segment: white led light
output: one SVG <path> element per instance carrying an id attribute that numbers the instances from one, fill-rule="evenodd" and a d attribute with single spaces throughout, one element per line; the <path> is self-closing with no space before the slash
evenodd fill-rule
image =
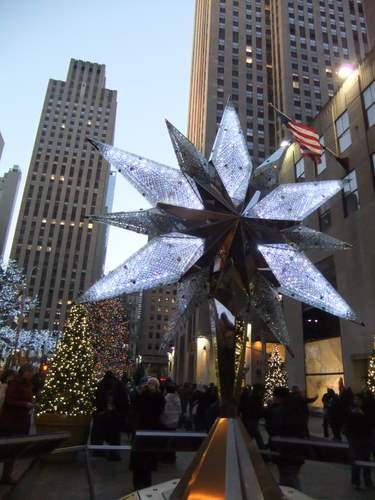
<path id="1" fill-rule="evenodd" d="M 279 283 L 280 287 L 279 291 L 283 294 L 305 303 L 313 306 L 340 317 L 358 322 L 357 316 L 345 301 L 336 291 L 332 286 L 301 251 L 297 250 L 286 244 L 274 244 L 272 245 L 261 245 L 259 249 Z"/>
<path id="2" fill-rule="evenodd" d="M 252 163 L 242 131 L 237 113 L 233 105 L 230 102 L 225 108 L 217 135 L 215 140 L 210 159 L 213 163 L 234 203 L 238 205 L 244 200 L 252 173 Z"/>
<path id="3" fill-rule="evenodd" d="M 304 227 L 300 223 L 342 189 L 342 181 L 337 180 L 279 185 L 279 171 L 285 152 L 286 142 L 253 172 L 251 160 L 234 106 L 230 102 L 225 109 L 209 161 L 202 156 L 188 139 L 169 123 L 167 124 L 181 171 L 128 153 L 108 145 L 92 141 L 108 161 L 126 177 L 153 206 L 151 209 L 91 216 L 91 220 L 113 225 L 148 235 L 150 242 L 120 266 L 93 285 L 81 298 L 82 302 L 98 301 L 124 294 L 177 283 L 176 302 L 170 325 L 166 331 L 168 343 L 172 334 L 180 328 L 180 320 L 201 304 L 205 302 L 213 291 L 209 289 L 213 273 L 220 273 L 220 287 L 228 288 L 224 294 L 234 315 L 239 313 L 252 321 L 252 314 L 257 315 L 279 341 L 288 345 L 288 334 L 279 293 L 286 295 L 343 318 L 356 321 L 358 317 L 303 253 L 303 249 L 347 249 L 349 245 L 323 233 Z M 243 245 L 242 251 L 248 249 L 258 260 L 261 256 L 252 249 L 257 248 L 266 261 L 255 268 L 248 268 L 241 251 L 232 252 L 231 266 L 226 265 L 230 245 Z M 271 271 L 274 277 L 268 281 L 263 275 L 263 271 Z M 246 236 L 255 239 L 248 248 Z M 235 237 L 230 242 L 227 236 L 232 232 Z M 275 287 L 275 278 L 280 285 Z M 168 207 L 157 203 L 173 205 Z M 281 242 L 274 245 L 270 241 Z M 247 273 L 241 274 L 244 267 Z"/>

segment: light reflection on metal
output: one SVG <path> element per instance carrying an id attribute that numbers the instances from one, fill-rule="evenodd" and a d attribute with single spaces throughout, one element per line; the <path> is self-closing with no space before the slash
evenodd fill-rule
<path id="1" fill-rule="evenodd" d="M 204 443 L 183 476 L 176 488 L 170 496 L 170 500 L 224 500 L 228 499 L 245 500 L 263 499 L 274 500 L 281 500 L 283 496 L 281 490 L 272 475 L 263 462 L 256 446 L 250 439 L 241 421 L 237 419 L 218 418 Z"/>

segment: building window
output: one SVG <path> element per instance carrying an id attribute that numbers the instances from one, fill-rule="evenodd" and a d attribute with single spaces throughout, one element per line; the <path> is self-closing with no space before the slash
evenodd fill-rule
<path id="1" fill-rule="evenodd" d="M 355 170 L 352 170 L 348 175 L 344 177 L 343 181 L 344 211 L 346 217 L 351 213 L 357 211 L 360 207 L 359 201 L 358 186 L 356 174 Z"/>
<path id="2" fill-rule="evenodd" d="M 346 150 L 352 143 L 351 138 L 349 119 L 347 110 L 335 121 L 337 138 L 339 145 L 339 149 L 340 153 Z"/>
<path id="3" fill-rule="evenodd" d="M 295 165 L 295 177 L 297 182 L 305 179 L 305 171 L 304 158 L 302 158 L 296 162 Z"/>
<path id="4" fill-rule="evenodd" d="M 319 225 L 320 231 L 325 231 L 330 227 L 332 222 L 331 219 L 331 213 L 330 206 L 329 202 L 324 203 L 319 209 L 318 213 L 319 219 Z"/>
<path id="5" fill-rule="evenodd" d="M 316 175 L 319 176 L 327 167 L 326 158 L 326 154 L 324 149 L 323 148 L 323 153 L 321 156 L 320 163 L 316 165 Z M 325 141 L 324 136 L 321 136 L 319 139 L 322 146 L 325 146 Z"/>
<path id="6" fill-rule="evenodd" d="M 375 124 L 375 79 L 368 88 L 363 92 L 364 104 L 366 110 L 367 116 L 368 126 L 370 127 Z"/>
<path id="7" fill-rule="evenodd" d="M 371 156 L 371 166 L 374 179 L 375 181 L 375 153 L 372 153 Z"/>

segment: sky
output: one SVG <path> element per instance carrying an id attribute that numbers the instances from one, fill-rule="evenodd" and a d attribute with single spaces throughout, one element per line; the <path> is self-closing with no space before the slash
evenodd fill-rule
<path id="1" fill-rule="evenodd" d="M 74 58 L 106 65 L 106 87 L 119 91 L 114 145 L 122 149 L 177 167 L 177 163 L 164 121 L 167 117 L 181 132 L 186 133 L 194 14 L 194 0 L 67 0 L 60 2 L 49 0 L 0 0 L 0 59 L 1 63 L 0 90 L 0 130 L 5 142 L 3 154 L 0 160 L 0 176 L 15 164 L 22 169 L 22 179 L 8 241 L 9 252 L 43 103 L 49 78 L 65 80 L 70 59 Z M 106 272 L 114 268 L 145 243 L 145 236 L 116 228 L 110 228 L 105 268 Z M 113 211 L 147 209 L 147 201 L 118 173 L 116 183 Z"/>

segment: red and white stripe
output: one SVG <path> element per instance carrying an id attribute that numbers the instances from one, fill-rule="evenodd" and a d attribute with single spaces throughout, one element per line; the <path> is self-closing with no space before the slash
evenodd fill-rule
<path id="1" fill-rule="evenodd" d="M 287 125 L 288 128 L 291 132 L 295 140 L 301 147 L 303 154 L 313 155 L 318 161 L 323 152 L 323 148 L 319 140 L 319 135 L 317 131 L 301 123 L 291 120 L 290 120 Z"/>

